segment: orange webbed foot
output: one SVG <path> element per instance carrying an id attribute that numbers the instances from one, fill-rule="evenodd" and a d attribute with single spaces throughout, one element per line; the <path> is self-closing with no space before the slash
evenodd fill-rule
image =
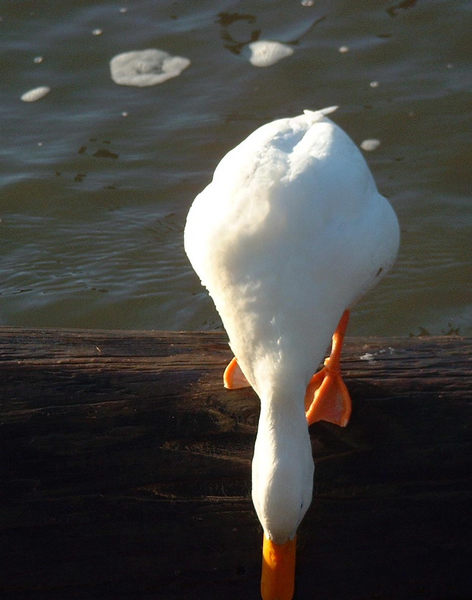
<path id="1" fill-rule="evenodd" d="M 346 310 L 343 315 L 333 336 L 331 355 L 325 360 L 323 368 L 313 376 L 308 385 L 305 396 L 305 404 L 306 416 L 309 426 L 320 419 L 345 427 L 349 420 L 352 409 L 351 398 L 341 375 L 340 364 L 340 357 L 342 345 L 349 317 L 349 311 Z"/>
<path id="2" fill-rule="evenodd" d="M 313 376 L 307 388 L 305 400 L 306 417 L 309 425 L 321 420 L 327 421 L 343 427 L 347 425 L 351 414 L 352 408 L 350 396 L 345 384 L 340 373 L 333 371 L 333 369 L 326 366 Z"/>
<path id="3" fill-rule="evenodd" d="M 244 374 L 238 364 L 236 357 L 234 357 L 227 366 L 224 372 L 223 379 L 224 387 L 228 389 L 239 389 L 247 387 L 250 387 L 250 383 L 247 380 Z"/>

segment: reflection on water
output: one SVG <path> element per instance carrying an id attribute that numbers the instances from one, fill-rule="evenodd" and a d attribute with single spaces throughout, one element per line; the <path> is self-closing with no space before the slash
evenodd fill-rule
<path id="1" fill-rule="evenodd" d="M 411 1 L 369 2 L 279 0 L 271 2 L 199 2 L 139 0 L 132 3 L 4 3 L 0 8 L 3 46 L 0 115 L 2 121 L 0 219 L 0 325 L 179 329 L 219 327 L 219 319 L 183 253 L 182 236 L 185 217 L 193 198 L 208 182 L 219 159 L 252 130 L 268 120 L 326 106 L 340 105 L 334 118 L 363 149 L 381 191 L 391 199 L 403 227 L 401 252 L 395 270 L 357 306 L 350 327 L 350 334 L 393 335 L 453 333 L 472 335 L 471 265 L 472 215 L 470 197 L 470 60 L 469 1 L 423 3 Z M 151 48 L 188 58 L 191 64 L 177 76 L 156 86 L 144 88 L 117 85 L 111 80 L 109 61 L 120 53 Z M 248 44 L 266 39 L 293 49 L 294 53 L 263 69 L 249 64 Z M 48 87 L 50 92 L 32 102 L 20 101 L 25 91 Z"/>

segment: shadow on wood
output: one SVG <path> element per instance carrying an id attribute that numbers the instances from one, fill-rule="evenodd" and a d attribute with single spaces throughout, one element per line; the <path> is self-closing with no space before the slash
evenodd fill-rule
<path id="1" fill-rule="evenodd" d="M 0 431 L 1 475 L 0 536 L 0 596 L 5 599 L 111 599 L 258 598 L 261 532 L 250 501 L 250 466 L 258 416 L 258 399 L 251 390 L 227 391 L 222 387 L 222 372 L 231 355 L 223 333 L 104 332 L 0 328 Z M 347 339 L 344 355 L 345 379 L 353 397 L 354 413 L 347 430 L 319 422 L 310 429 L 315 460 L 315 499 L 300 529 L 296 598 L 324 600 L 397 599 L 464 599 L 472 597 L 470 576 L 471 438 L 470 431 L 471 341 L 458 338 L 425 338 L 417 339 Z"/>

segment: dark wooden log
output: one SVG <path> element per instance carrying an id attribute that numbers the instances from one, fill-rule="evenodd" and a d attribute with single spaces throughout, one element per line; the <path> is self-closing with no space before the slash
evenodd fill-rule
<path id="1" fill-rule="evenodd" d="M 258 400 L 252 390 L 226 391 L 222 386 L 222 370 L 231 356 L 224 333 L 104 332 L 0 328 L 0 597 L 6 599 L 109 599 L 258 598 L 261 532 L 250 501 L 250 465 L 258 417 Z M 453 338 L 347 339 L 344 352 L 345 379 L 353 397 L 354 413 L 346 430 L 321 422 L 310 428 L 316 465 L 314 501 L 300 529 L 296 599 L 467 599 L 472 597 L 471 565 L 471 339 Z"/>

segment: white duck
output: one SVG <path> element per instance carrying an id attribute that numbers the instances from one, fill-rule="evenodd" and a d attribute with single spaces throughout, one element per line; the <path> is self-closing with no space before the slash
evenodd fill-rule
<path id="1" fill-rule="evenodd" d="M 337 107 L 333 107 L 271 122 L 256 130 L 224 157 L 216 168 L 212 182 L 197 196 L 189 212 L 185 232 L 185 248 L 192 265 L 212 297 L 226 329 L 235 357 L 224 373 L 225 387 L 252 386 L 260 398 L 261 409 L 252 467 L 252 497 L 264 534 L 261 592 L 264 600 L 289 600 L 294 595 L 295 533 L 311 502 L 314 469 L 308 425 L 321 418 L 345 426 L 350 416 L 350 399 L 339 372 L 340 349 L 348 317 L 348 308 L 383 276 L 393 264 L 399 244 L 399 229 L 396 215 L 387 200 L 380 195 L 365 160 L 350 138 L 326 116 Z M 338 323 L 331 354 L 321 373 L 311 377 L 323 356 Z"/>

